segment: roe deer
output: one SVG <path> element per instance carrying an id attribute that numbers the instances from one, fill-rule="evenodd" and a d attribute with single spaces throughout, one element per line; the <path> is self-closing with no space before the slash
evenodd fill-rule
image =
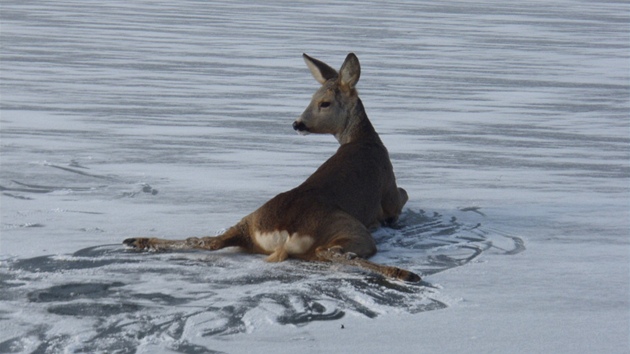
<path id="1" fill-rule="evenodd" d="M 399 268 L 377 264 L 366 260 L 378 250 L 369 228 L 396 221 L 408 197 L 406 191 L 397 187 L 388 152 L 369 120 L 355 88 L 360 76 L 360 65 L 356 56 L 351 52 L 346 58 L 339 72 L 322 62 L 303 53 L 304 59 L 313 76 L 322 86 L 313 96 L 310 103 L 304 112 L 293 124 L 293 128 L 301 134 L 314 133 L 333 134 L 340 144 L 337 152 L 315 171 L 307 180 L 297 187 L 274 197 L 221 235 L 214 237 L 193 237 L 182 240 L 171 240 L 152 238 L 132 238 L 124 240 L 123 244 L 139 249 L 165 250 L 170 249 L 188 249 L 217 250 L 225 247 L 236 246 L 252 253 L 269 255 L 266 260 L 270 262 L 280 262 L 290 257 L 310 261 L 322 261 L 354 266 L 397 279 L 414 282 L 421 281 L 417 274 Z"/>

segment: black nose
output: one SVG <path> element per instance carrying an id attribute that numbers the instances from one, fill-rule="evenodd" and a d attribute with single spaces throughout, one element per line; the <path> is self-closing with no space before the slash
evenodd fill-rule
<path id="1" fill-rule="evenodd" d="M 293 124 L 293 129 L 297 131 L 303 131 L 307 130 L 307 128 L 303 122 L 301 122 L 295 121 Z"/>

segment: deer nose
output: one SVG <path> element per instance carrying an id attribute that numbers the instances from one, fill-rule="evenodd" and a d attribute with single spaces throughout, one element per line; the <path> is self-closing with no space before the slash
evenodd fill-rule
<path id="1" fill-rule="evenodd" d="M 297 119 L 293 124 L 293 129 L 297 131 L 306 131 L 307 129 L 306 125 L 302 122 L 298 122 Z"/>

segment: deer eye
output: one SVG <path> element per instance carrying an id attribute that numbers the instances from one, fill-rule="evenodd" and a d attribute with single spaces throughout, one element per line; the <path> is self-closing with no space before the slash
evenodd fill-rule
<path id="1" fill-rule="evenodd" d="M 326 108 L 330 106 L 331 104 L 331 103 L 327 101 L 323 101 L 325 102 L 322 102 L 319 104 L 320 108 Z"/>

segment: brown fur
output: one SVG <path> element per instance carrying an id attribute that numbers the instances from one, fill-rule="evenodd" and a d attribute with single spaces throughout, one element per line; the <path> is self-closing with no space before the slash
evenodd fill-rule
<path id="1" fill-rule="evenodd" d="M 220 236 L 171 240 L 152 238 L 133 238 L 124 240 L 125 244 L 138 249 L 197 249 L 214 250 L 234 246 L 239 247 L 248 252 L 269 255 L 267 260 L 273 262 L 282 261 L 290 257 L 304 260 L 331 262 L 355 266 L 391 277 L 409 281 L 421 281 L 419 276 L 406 270 L 377 264 L 366 260 L 377 252 L 375 242 L 368 229 L 383 224 L 391 223 L 397 219 L 408 198 L 404 190 L 397 187 L 388 153 L 368 118 L 355 87 L 360 75 L 360 65 L 355 55 L 350 52 L 338 73 L 327 65 L 304 54 L 304 58 L 315 79 L 323 85 L 313 96 L 312 101 L 294 125 L 295 130 L 305 133 L 333 134 L 341 144 L 337 152 L 315 171 L 307 180 L 297 187 L 274 197 Z"/>

